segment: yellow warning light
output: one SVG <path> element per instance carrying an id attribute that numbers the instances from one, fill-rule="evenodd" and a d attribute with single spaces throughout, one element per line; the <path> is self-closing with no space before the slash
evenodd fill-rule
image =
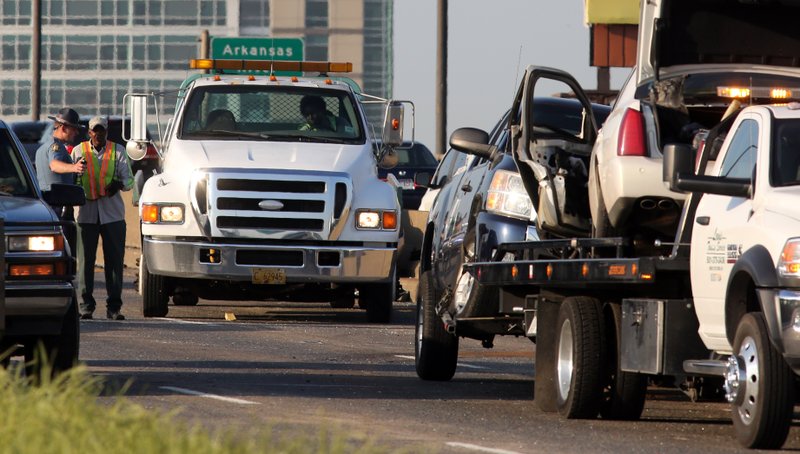
<path id="1" fill-rule="evenodd" d="M 294 83 L 298 82 L 298 80 L 299 80 L 297 76 L 292 76 L 291 78 L 291 82 L 295 82 Z"/>
<path id="2" fill-rule="evenodd" d="M 252 71 L 285 71 L 329 73 L 352 72 L 352 62 L 301 61 L 265 60 L 234 60 L 212 59 L 192 59 L 190 62 L 190 69 Z"/>
<path id="3" fill-rule="evenodd" d="M 636 263 L 633 263 L 631 266 L 631 273 L 634 277 L 638 272 L 638 267 Z"/>
<path id="4" fill-rule="evenodd" d="M 334 82 L 330 79 L 325 79 L 325 81 L 324 81 L 326 85 L 332 85 L 333 83 Z"/>
<path id="5" fill-rule="evenodd" d="M 254 75 L 250 75 L 248 78 L 249 81 L 255 81 L 255 77 Z"/>
<path id="6" fill-rule="evenodd" d="M 399 130 L 400 123 L 399 119 L 395 118 L 391 120 L 391 126 L 394 131 Z"/>
<path id="7" fill-rule="evenodd" d="M 589 273 L 589 267 L 587 263 L 585 263 L 582 265 L 581 272 L 583 278 L 587 277 Z"/>
<path id="8" fill-rule="evenodd" d="M 771 98 L 776 99 L 784 99 L 791 98 L 792 94 L 791 90 L 779 88 L 773 88 L 771 91 Z"/>
<path id="9" fill-rule="evenodd" d="M 519 271 L 517 266 L 515 264 L 511 269 L 511 274 L 512 278 L 516 279 L 518 277 Z"/>
<path id="10" fill-rule="evenodd" d="M 750 96 L 750 89 L 741 87 L 735 87 L 721 86 L 717 88 L 717 95 L 721 97 L 734 98 L 746 98 Z"/>
<path id="11" fill-rule="evenodd" d="M 269 80 L 272 82 L 276 82 L 278 80 L 276 76 L 273 74 L 274 75 L 270 75 Z"/>
<path id="12" fill-rule="evenodd" d="M 546 268 L 546 274 L 548 279 L 550 279 L 552 277 L 553 269 L 552 264 L 548 264 Z"/>
<path id="13" fill-rule="evenodd" d="M 641 276 L 642 279 L 645 280 L 651 280 L 653 279 L 653 275 L 649 273 L 643 273 Z"/>
<path id="14" fill-rule="evenodd" d="M 214 81 L 220 81 L 221 79 L 222 78 L 218 75 L 215 75 L 213 78 Z"/>

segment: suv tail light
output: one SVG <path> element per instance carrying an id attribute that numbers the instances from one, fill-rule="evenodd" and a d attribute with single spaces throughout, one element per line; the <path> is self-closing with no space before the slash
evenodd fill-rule
<path id="1" fill-rule="evenodd" d="M 646 156 L 646 144 L 644 130 L 644 120 L 641 112 L 632 108 L 628 108 L 623 116 L 619 132 L 617 154 L 619 156 Z"/>

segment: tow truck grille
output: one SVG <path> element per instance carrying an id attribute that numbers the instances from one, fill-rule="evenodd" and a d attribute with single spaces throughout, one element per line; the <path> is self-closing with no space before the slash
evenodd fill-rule
<path id="1" fill-rule="evenodd" d="M 206 196 L 208 200 L 195 200 L 195 208 L 200 215 L 205 214 L 203 209 L 206 205 L 212 209 L 207 210 L 212 237 L 261 238 L 330 239 L 331 232 L 346 212 L 350 204 L 351 184 L 347 174 L 300 171 L 251 170 L 224 171 L 206 170 L 205 177 L 198 179 L 200 185 L 205 185 L 207 191 L 193 191 Z"/>

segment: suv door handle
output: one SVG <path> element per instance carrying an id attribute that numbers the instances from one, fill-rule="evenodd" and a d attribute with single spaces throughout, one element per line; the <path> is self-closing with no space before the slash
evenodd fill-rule
<path id="1" fill-rule="evenodd" d="M 710 223 L 710 217 L 708 216 L 700 216 L 696 218 L 696 221 L 698 224 L 706 226 L 707 225 Z"/>
<path id="2" fill-rule="evenodd" d="M 465 184 L 461 187 L 461 191 L 468 192 L 472 191 L 472 187 L 469 182 Z"/>

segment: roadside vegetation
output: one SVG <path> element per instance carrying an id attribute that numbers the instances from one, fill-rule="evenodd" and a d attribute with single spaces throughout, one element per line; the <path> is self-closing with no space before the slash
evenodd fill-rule
<path id="1" fill-rule="evenodd" d="M 102 379 L 90 375 L 85 367 L 80 366 L 50 379 L 50 371 L 46 367 L 32 379 L 25 377 L 21 367 L 0 370 L 0 451 L 18 453 L 73 453 L 77 454 L 108 453 L 323 453 L 329 454 L 391 452 L 365 439 L 323 429 L 316 434 L 277 435 L 268 430 L 250 433 L 229 431 L 213 433 L 198 425 L 190 425 L 180 419 L 177 412 L 159 412 L 148 410 L 130 401 L 121 395 L 109 405 L 98 403 L 97 399 L 104 391 Z"/>

